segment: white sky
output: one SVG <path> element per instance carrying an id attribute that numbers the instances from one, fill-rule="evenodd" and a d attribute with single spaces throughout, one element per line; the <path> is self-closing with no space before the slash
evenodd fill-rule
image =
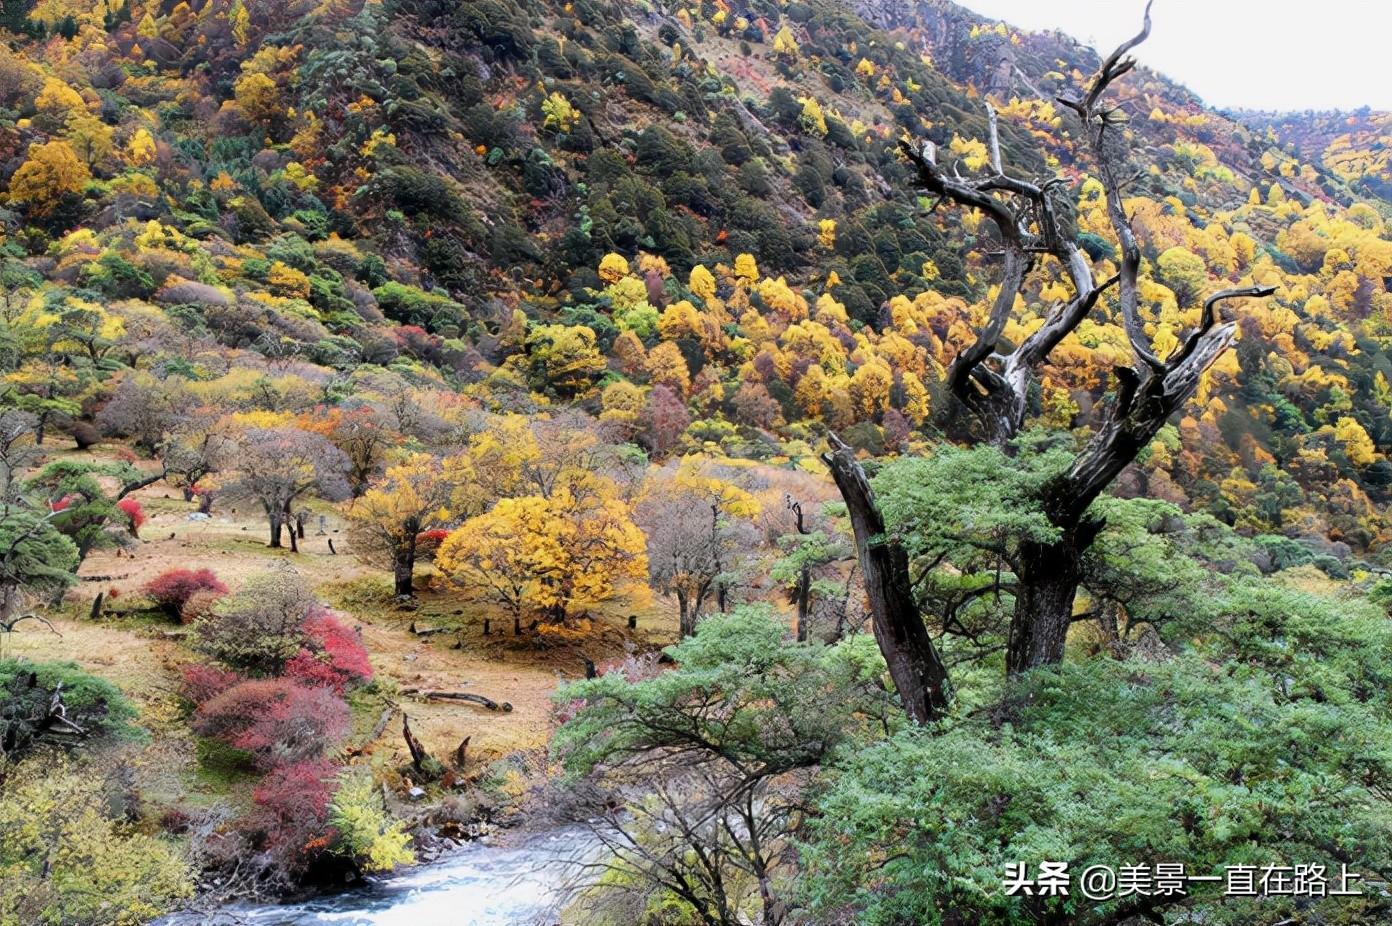
<path id="1" fill-rule="evenodd" d="M 1154 0 L 1152 36 L 1135 52 L 1140 62 L 1187 86 L 1212 106 L 1280 110 L 1375 108 L 1392 111 L 1392 1 L 1378 0 Z M 1060 29 L 1106 54 L 1139 29 L 1144 0 L 956 0 L 976 13 L 1030 30 Z"/>

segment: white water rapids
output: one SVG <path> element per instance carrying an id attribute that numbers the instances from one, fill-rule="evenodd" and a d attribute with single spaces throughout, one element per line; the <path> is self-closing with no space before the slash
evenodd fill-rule
<path id="1" fill-rule="evenodd" d="M 475 841 L 430 862 L 394 875 L 379 878 L 364 887 L 295 904 L 229 907 L 215 913 L 176 914 L 157 921 L 158 926 L 304 926 L 315 923 L 339 926 L 550 926 L 560 922 L 559 910 L 570 897 L 580 859 L 594 854 L 594 834 L 578 828 L 533 837 L 514 846 L 500 847 Z"/>

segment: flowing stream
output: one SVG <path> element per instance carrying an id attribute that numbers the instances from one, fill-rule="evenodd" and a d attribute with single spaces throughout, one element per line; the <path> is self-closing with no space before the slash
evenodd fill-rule
<path id="1" fill-rule="evenodd" d="M 215 915 L 177 914 L 156 922 L 160 926 L 243 926 L 306 926 L 310 924 L 334 924 L 338 926 L 548 926 L 560 922 L 559 909 L 570 897 L 580 860 L 594 855 L 594 835 L 580 828 L 536 836 L 511 846 L 501 847 L 474 841 L 431 862 L 395 875 L 380 878 L 363 887 L 297 904 L 231 907 Z"/>

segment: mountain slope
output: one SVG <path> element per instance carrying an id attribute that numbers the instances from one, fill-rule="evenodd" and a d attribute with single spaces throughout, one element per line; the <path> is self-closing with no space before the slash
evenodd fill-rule
<path id="1" fill-rule="evenodd" d="M 995 272 L 977 220 L 921 199 L 896 148 L 903 133 L 929 138 L 969 172 L 984 162 L 985 99 L 994 98 L 1010 170 L 1066 178 L 1086 248 L 1103 271 L 1114 253 L 1068 117 L 1050 101 L 1080 84 L 1098 56 L 1060 34 L 1022 34 L 945 2 L 615 3 L 536 0 L 135 4 L 97 8 L 46 0 L 6 11 L 11 46 L 0 55 L 0 144 L 10 336 L 7 402 L 40 412 L 71 433 L 91 424 L 121 384 L 148 373 L 202 398 L 227 392 L 231 367 L 282 378 L 275 403 L 297 410 L 354 393 L 374 403 L 400 391 L 393 379 L 465 395 L 484 408 L 536 409 L 538 402 L 580 402 L 657 455 L 717 445 L 730 454 L 803 454 L 820 427 L 833 426 L 874 452 L 965 427 L 937 383 L 988 293 Z M 1208 508 L 1254 532 L 1287 528 L 1317 544 L 1376 545 L 1388 483 L 1392 249 L 1380 185 L 1325 155 L 1207 109 L 1184 88 L 1140 68 L 1122 94 L 1136 173 L 1130 205 L 1148 262 L 1144 300 L 1152 331 L 1182 332 L 1205 291 L 1249 278 L 1280 287 L 1271 305 L 1244 309 L 1241 345 L 1127 485 Z M 1125 343 L 1104 304 L 1041 382 L 1037 408 L 1049 423 L 1086 422 Z M 1005 337 L 1019 338 L 1058 295 L 1046 267 Z M 1379 150 L 1383 122 L 1367 116 L 1351 148 Z"/>

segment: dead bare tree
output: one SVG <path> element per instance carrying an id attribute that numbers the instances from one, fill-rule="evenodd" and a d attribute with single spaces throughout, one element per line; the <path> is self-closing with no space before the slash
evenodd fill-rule
<path id="1" fill-rule="evenodd" d="M 1236 323 L 1219 321 L 1218 303 L 1231 298 L 1270 295 L 1272 287 L 1252 286 L 1217 291 L 1204 302 L 1198 326 L 1163 360 L 1145 334 L 1136 296 L 1141 253 L 1123 203 L 1125 150 L 1120 109 L 1103 103 L 1107 90 L 1137 63 L 1127 54 L 1149 36 L 1151 21 L 1147 4 L 1142 29 L 1108 56 L 1081 96 L 1059 100 L 1080 119 L 1088 152 L 1104 188 L 1108 215 L 1122 255 L 1116 275 L 1099 284 L 1078 242 L 1060 177 L 1035 182 L 1014 177 L 1005 172 L 994 110 L 987 106 L 989 174 L 972 180 L 939 165 L 932 143 L 903 142 L 903 152 L 916 168 L 918 185 L 944 201 L 983 212 L 996 231 L 1002 262 L 999 290 L 984 325 L 950 365 L 946 384 L 981 425 L 983 439 L 1007 451 L 1027 420 L 1029 385 L 1054 348 L 1094 309 L 1103 293 L 1115 285 L 1122 323 L 1135 358 L 1131 367 L 1116 367 L 1117 387 L 1091 438 L 1071 465 L 1042 490 L 1042 508 L 1060 533 L 1056 541 L 1025 543 L 1011 566 L 1015 574 L 1015 597 L 1007 650 L 1007 670 L 1012 674 L 1060 661 L 1081 575 L 1081 558 L 1104 525 L 1089 509 L 1093 502 L 1195 392 L 1202 375 L 1232 343 Z M 945 691 L 946 676 L 914 601 L 902 552 L 884 533 L 883 523 L 859 465 L 845 448 L 838 445 L 826 458 L 851 512 L 877 636 L 911 717 L 929 719 L 941 708 L 928 696 L 936 682 Z M 1063 266 L 1073 289 L 1072 298 L 1052 310 L 1039 328 L 1011 349 L 1000 342 L 1017 297 L 1039 261 L 1050 256 Z"/>
<path id="2" fill-rule="evenodd" d="M 947 670 L 915 601 L 910 577 L 907 551 L 897 539 L 887 534 L 885 523 L 867 478 L 849 446 L 832 435 L 833 451 L 823 456 L 847 505 L 870 610 L 873 632 L 908 717 L 921 724 L 939 718 L 948 707 L 950 696 Z"/>

